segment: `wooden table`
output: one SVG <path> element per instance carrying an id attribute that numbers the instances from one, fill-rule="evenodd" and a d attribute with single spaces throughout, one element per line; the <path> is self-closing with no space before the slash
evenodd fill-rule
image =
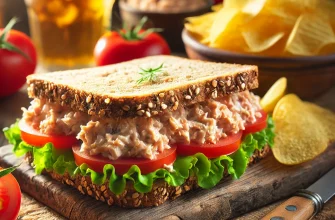
<path id="1" fill-rule="evenodd" d="M 16 118 L 21 117 L 22 112 L 20 108 L 23 106 L 27 107 L 29 104 L 29 100 L 25 91 L 25 87 L 22 90 L 15 94 L 9 97 L 0 100 L 1 109 L 0 110 L 0 127 L 2 128 L 8 126 L 14 122 Z M 29 196 L 23 193 L 22 203 L 20 212 L 19 219 L 65 219 L 53 211 L 49 208 L 38 202 Z M 335 198 L 333 198 L 325 205 L 323 210 L 313 219 L 322 220 L 331 219 L 335 219 Z M 260 209 L 244 215 L 236 219 L 242 220 L 253 219 L 258 219 L 262 217 L 271 210 L 283 201 L 281 201 L 269 205 Z M 312 100 L 320 105 L 328 108 L 335 111 L 335 86 L 329 92 L 316 100 Z M 7 144 L 7 142 L 4 137 L 2 133 L 0 133 L 0 142 L 1 146 Z"/>

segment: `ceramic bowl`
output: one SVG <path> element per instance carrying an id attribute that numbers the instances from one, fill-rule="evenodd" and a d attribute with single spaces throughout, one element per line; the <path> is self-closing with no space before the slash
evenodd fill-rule
<path id="1" fill-rule="evenodd" d="M 209 47 L 200 43 L 184 29 L 182 33 L 182 37 L 187 54 L 189 58 L 210 61 L 257 65 L 259 69 L 259 80 L 260 86 L 255 92 L 262 96 L 278 78 L 285 76 L 288 80 L 288 92 L 295 93 L 302 98 L 311 99 L 323 94 L 335 85 L 335 54 L 323 56 L 295 57 L 272 57 L 252 55 L 237 53 Z"/>

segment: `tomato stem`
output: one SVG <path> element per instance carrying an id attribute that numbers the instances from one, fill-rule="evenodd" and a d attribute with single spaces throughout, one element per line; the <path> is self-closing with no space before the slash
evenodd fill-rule
<path id="1" fill-rule="evenodd" d="M 0 49 L 4 49 L 15 52 L 23 56 L 29 61 L 31 62 L 32 61 L 30 57 L 25 53 L 21 50 L 12 44 L 8 42 L 7 41 L 7 37 L 10 31 L 13 27 L 18 21 L 19 20 L 15 17 L 13 17 L 6 26 L 3 30 L 0 36 Z"/>
<path id="2" fill-rule="evenodd" d="M 124 39 L 129 41 L 136 40 L 141 40 L 143 39 L 151 33 L 160 32 L 164 30 L 160 28 L 151 28 L 146 30 L 142 32 L 140 31 L 142 30 L 144 25 L 148 20 L 148 19 L 145 15 L 140 21 L 134 28 L 129 28 L 129 26 L 124 23 L 123 25 L 123 29 L 119 31 L 119 33 Z"/>
<path id="3" fill-rule="evenodd" d="M 22 164 L 18 164 L 20 165 L 15 166 L 0 170 L 0 178 L 12 172 Z"/>

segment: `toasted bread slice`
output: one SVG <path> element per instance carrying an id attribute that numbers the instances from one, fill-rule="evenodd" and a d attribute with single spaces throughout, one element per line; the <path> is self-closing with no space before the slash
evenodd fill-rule
<path id="1" fill-rule="evenodd" d="M 109 182 L 107 181 L 101 185 L 94 184 L 89 176 L 83 176 L 79 174 L 71 176 L 66 172 L 63 176 L 52 171 L 44 171 L 54 179 L 68 185 L 74 187 L 82 193 L 91 196 L 97 200 L 105 202 L 109 205 L 114 205 L 131 208 L 136 207 L 146 207 L 157 206 L 163 203 L 169 199 L 174 199 L 187 192 L 199 187 L 195 176 L 191 176 L 180 186 L 175 187 L 170 185 L 162 179 L 159 179 L 154 182 L 152 190 L 147 193 L 139 193 L 135 190 L 132 182 L 127 181 L 125 191 L 119 195 L 117 195 L 110 191 L 109 186 Z M 270 148 L 266 146 L 261 150 L 256 150 L 250 159 L 248 166 L 256 163 L 270 154 Z M 26 158 L 31 165 L 33 161 L 32 153 L 28 153 Z M 226 174 L 223 178 L 226 178 L 230 175 Z"/>
<path id="2" fill-rule="evenodd" d="M 141 116 L 150 117 L 161 113 L 168 110 L 171 111 L 176 110 L 181 105 L 187 106 L 211 98 L 215 99 L 228 94 L 253 89 L 258 87 L 258 71 L 257 66 L 231 64 L 223 63 L 216 63 L 192 60 L 171 56 L 154 56 L 107 66 L 87 69 L 75 70 L 32 75 L 27 77 L 28 89 L 28 93 L 30 97 L 45 98 L 52 102 L 57 102 L 63 105 L 69 106 L 74 110 L 86 112 L 90 115 L 98 115 L 102 117 L 128 117 Z M 156 74 L 157 78 L 157 82 L 145 82 L 138 84 L 137 81 L 143 76 L 139 73 L 143 67 L 145 69 L 158 67 L 163 64 L 162 72 Z"/>

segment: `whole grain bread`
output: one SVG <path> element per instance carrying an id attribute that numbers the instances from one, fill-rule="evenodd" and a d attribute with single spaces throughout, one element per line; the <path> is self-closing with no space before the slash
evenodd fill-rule
<path id="1" fill-rule="evenodd" d="M 122 194 L 117 195 L 110 191 L 108 186 L 109 182 L 107 181 L 101 185 L 93 184 L 89 176 L 85 176 L 77 175 L 72 177 L 66 172 L 63 176 L 52 171 L 45 171 L 45 173 L 54 179 L 75 188 L 83 194 L 88 195 L 109 205 L 116 205 L 122 207 L 134 208 L 135 207 L 146 207 L 157 206 L 163 203 L 169 199 L 174 199 L 185 193 L 194 189 L 198 188 L 197 180 L 195 176 L 190 176 L 183 185 L 175 187 L 168 185 L 163 179 L 156 180 L 151 191 L 147 193 L 138 193 L 134 188 L 132 182 L 127 181 L 126 188 Z M 270 152 L 270 148 L 267 146 L 260 151 L 256 150 L 249 161 L 249 166 L 256 163 L 267 156 Z M 34 161 L 31 153 L 27 153 L 26 158 L 30 164 Z M 224 178 L 228 178 L 229 176 L 226 172 Z"/>
<path id="2" fill-rule="evenodd" d="M 44 98 L 52 102 L 59 103 L 63 105 L 70 106 L 73 110 L 86 112 L 90 115 L 98 115 L 102 117 L 132 117 L 139 116 L 150 117 L 168 111 L 174 111 L 180 106 L 186 106 L 203 101 L 209 98 L 216 99 L 231 93 L 240 92 L 246 90 L 254 89 L 258 87 L 258 71 L 257 66 L 231 64 L 223 63 L 216 63 L 192 60 L 171 56 L 154 56 L 102 67 L 31 75 L 27 79 L 29 96 L 36 98 Z M 142 69 L 155 68 L 161 65 L 163 64 L 162 72 L 156 74 L 157 79 L 154 83 L 146 82 L 138 84 L 137 81 L 143 76 L 139 73 Z"/>

